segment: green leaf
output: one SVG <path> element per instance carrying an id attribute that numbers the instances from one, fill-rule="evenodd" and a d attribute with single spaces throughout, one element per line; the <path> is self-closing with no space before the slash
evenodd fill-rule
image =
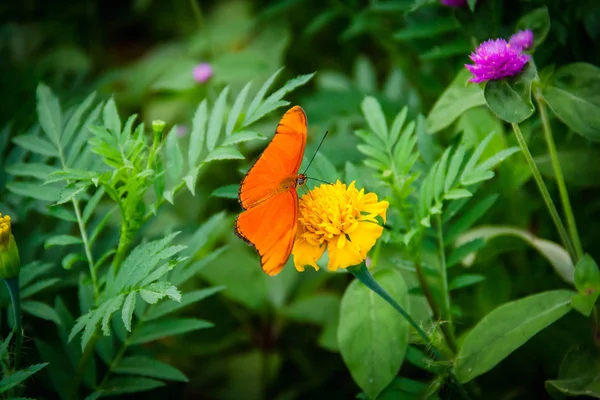
<path id="1" fill-rule="evenodd" d="M 474 195 L 472 193 L 465 189 L 453 189 L 448 192 L 444 195 L 444 199 L 447 200 L 452 200 L 471 197 Z"/>
<path id="2" fill-rule="evenodd" d="M 20 287 L 23 288 L 40 276 L 41 276 L 48 272 L 53 268 L 54 264 L 52 263 L 43 263 L 35 261 L 21 267 L 20 278 Z"/>
<path id="3" fill-rule="evenodd" d="M 477 1 L 478 0 L 468 0 L 468 5 L 471 12 L 474 12 Z"/>
<path id="4" fill-rule="evenodd" d="M 574 308 L 586 316 L 589 316 L 600 294 L 600 270 L 597 264 L 589 254 L 585 254 L 578 262 L 575 267 L 574 278 L 575 287 L 580 294 L 574 297 L 572 303 L 573 308 Z"/>
<path id="5" fill-rule="evenodd" d="M 168 302 L 165 301 L 154 306 L 148 311 L 144 318 L 145 322 L 156 319 L 168 314 L 172 313 L 215 294 L 221 291 L 226 287 L 222 286 L 210 287 L 212 288 L 201 289 L 186 293 L 181 296 L 181 302 L 176 302 L 172 301 Z"/>
<path id="6" fill-rule="evenodd" d="M 380 105 L 378 101 L 374 97 L 368 96 L 363 99 L 361 105 L 361 109 L 364 116 L 372 132 L 384 141 L 386 144 L 388 140 L 388 130 L 386 120 Z"/>
<path id="7" fill-rule="evenodd" d="M 44 303 L 35 301 L 22 301 L 21 306 L 23 311 L 29 314 L 37 317 L 43 319 L 55 322 L 57 324 L 61 324 L 60 319 L 54 309 L 48 305 Z"/>
<path id="8" fill-rule="evenodd" d="M 356 58 L 353 71 L 353 76 L 355 84 L 360 91 L 364 93 L 373 93 L 377 91 L 377 75 L 373 64 L 370 59 L 364 56 L 360 55 Z"/>
<path id="9" fill-rule="evenodd" d="M 228 117 L 225 131 L 226 133 L 226 138 L 232 135 L 235 129 L 243 107 L 245 103 L 247 96 L 251 86 L 251 82 L 248 82 L 243 88 L 235 100 L 232 106 Z"/>
<path id="10" fill-rule="evenodd" d="M 140 344 L 150 342 L 164 337 L 177 335 L 196 330 L 209 328 L 213 326 L 213 324 L 207 321 L 193 318 L 179 318 L 177 319 L 165 319 L 149 322 L 143 325 L 132 334 L 129 340 L 130 344 Z"/>
<path id="11" fill-rule="evenodd" d="M 464 213 L 456 218 L 456 220 L 451 223 L 444 233 L 444 241 L 447 243 L 451 243 L 462 233 L 468 229 L 484 215 L 495 202 L 499 195 L 490 195 L 479 201 L 473 205 Z"/>
<path id="12" fill-rule="evenodd" d="M 227 97 L 229 91 L 229 87 L 225 87 L 221 92 L 218 97 L 215 103 L 209 119 L 206 140 L 207 147 L 209 152 L 212 152 L 215 148 L 219 140 L 219 137 L 221 130 L 225 117 L 225 112 Z"/>
<path id="13" fill-rule="evenodd" d="M 168 296 L 174 300 L 179 301 L 181 296 L 179 292 L 176 287 L 167 282 L 161 281 L 152 284 L 139 290 L 139 293 L 143 300 L 150 304 L 154 304 L 166 296 Z"/>
<path id="14" fill-rule="evenodd" d="M 296 321 L 307 322 L 324 325 L 331 321 L 339 315 L 340 303 L 340 297 L 331 293 L 320 293 L 293 301 L 290 305 L 283 309 L 282 312 L 286 317 Z"/>
<path id="15" fill-rule="evenodd" d="M 228 185 L 220 187 L 214 190 L 210 195 L 210 197 L 216 197 L 232 199 L 237 199 L 238 197 L 238 191 L 240 186 L 236 184 L 231 184 L 233 185 Z"/>
<path id="16" fill-rule="evenodd" d="M 103 108 L 102 116 L 103 116 L 104 127 L 110 131 L 115 137 L 120 138 L 121 134 L 121 123 L 116 106 L 114 98 L 110 97 L 112 98 L 108 100 Z"/>
<path id="17" fill-rule="evenodd" d="M 588 139 L 594 141 L 600 141 L 600 68 L 588 63 L 573 63 L 562 67 L 557 70 L 548 84 L 542 91 L 544 98 L 558 118 L 576 132 Z"/>
<path id="18" fill-rule="evenodd" d="M 498 80 L 488 81 L 484 90 L 484 94 L 486 102 L 492 111 L 501 119 L 510 123 L 521 123 L 532 115 L 535 110 L 535 108 L 531 100 L 531 88 L 533 80 L 537 77 L 536 69 L 530 61 L 524 68 L 522 72 L 516 76 Z"/>
<path id="19" fill-rule="evenodd" d="M 462 383 L 467 382 L 491 369 L 536 334 L 566 314 L 570 309 L 569 304 L 575 292 L 564 290 L 554 290 L 540 293 L 507 303 L 499 307 L 484 317 L 468 334 L 464 340 L 455 363 L 455 371 L 458 378 Z"/>
<path id="20" fill-rule="evenodd" d="M 50 174 L 56 171 L 56 168 L 45 164 L 39 163 L 35 163 L 31 162 L 25 163 L 18 162 L 6 166 L 5 171 L 14 176 L 27 176 L 36 178 L 41 180 L 45 180 L 48 176 Z"/>
<path id="21" fill-rule="evenodd" d="M 170 178 L 172 183 L 176 183 L 181 176 L 183 169 L 183 156 L 179 144 L 178 136 L 175 127 L 173 127 L 167 136 L 166 145 L 166 158 L 167 162 L 165 167 Z"/>
<path id="22" fill-rule="evenodd" d="M 557 380 L 549 380 L 545 382 L 546 389 L 551 393 L 555 390 L 566 396 L 582 396 L 587 397 L 600 398 L 600 355 L 597 349 L 594 348 L 580 349 L 574 346 L 565 356 L 561 364 Z M 562 395 L 556 398 L 563 398 Z"/>
<path id="23" fill-rule="evenodd" d="M 282 106 L 290 105 L 288 101 L 281 100 L 285 94 L 306 83 L 314 76 L 314 73 L 311 74 L 301 75 L 287 81 L 284 86 L 269 96 L 252 116 L 244 122 L 244 127 L 256 121 L 272 111 Z"/>
<path id="24" fill-rule="evenodd" d="M 158 380 L 140 377 L 116 377 L 108 380 L 104 386 L 104 388 L 96 398 L 107 395 L 114 395 L 130 393 L 136 393 L 150 390 L 164 386 L 163 382 Z"/>
<path id="25" fill-rule="evenodd" d="M 474 274 L 465 274 L 456 277 L 451 280 L 448 285 L 448 288 L 450 291 L 467 287 L 478 283 L 486 279 L 486 277 L 482 275 Z"/>
<path id="26" fill-rule="evenodd" d="M 197 166 L 197 162 L 203 150 L 204 144 L 206 137 L 206 126 L 208 118 L 207 101 L 203 100 L 198 107 L 193 118 L 192 129 L 190 136 L 188 155 L 188 160 L 189 168 L 192 169 Z"/>
<path id="27" fill-rule="evenodd" d="M 214 161 L 221 160 L 240 159 L 244 159 L 244 157 L 239 151 L 234 148 L 230 147 L 218 147 L 209 153 L 205 159 L 204 159 L 203 163 L 208 163 Z"/>
<path id="28" fill-rule="evenodd" d="M 222 145 L 224 146 L 228 146 L 239 143 L 257 140 L 264 140 L 267 138 L 253 131 L 241 131 L 230 136 L 226 138 Z"/>
<path id="29" fill-rule="evenodd" d="M 480 238 L 487 241 L 495 237 L 508 235 L 520 238 L 537 250 L 549 262 L 560 277 L 568 283 L 574 283 L 574 267 L 569 255 L 563 247 L 554 242 L 539 238 L 527 231 L 508 226 L 481 226 L 465 233 L 456 239 L 456 244 L 460 245 L 471 241 Z"/>
<path id="30" fill-rule="evenodd" d="M 523 30 L 530 29 L 534 35 L 533 47 L 537 47 L 542 43 L 543 43 L 550 29 L 551 22 L 548 10 L 546 6 L 543 6 L 532 11 L 520 18 L 516 25 L 516 30 Z"/>
<path id="31" fill-rule="evenodd" d="M 481 172 L 488 171 L 496 167 L 500 163 L 513 154 L 517 152 L 522 151 L 517 147 L 512 147 L 500 151 L 480 164 L 475 168 L 475 171 L 479 171 Z"/>
<path id="32" fill-rule="evenodd" d="M 18 385 L 22 382 L 48 365 L 48 363 L 41 363 L 39 364 L 35 364 L 13 373 L 9 375 L 5 375 L 0 382 L 0 393 L 3 393 L 14 387 Z"/>
<path id="33" fill-rule="evenodd" d="M 361 389 L 371 398 L 375 398 L 396 376 L 402 364 L 408 343 L 408 323 L 392 306 L 356 279 L 347 289 L 342 300 L 340 314 L 340 322 L 338 328 L 338 341 L 341 354 L 352 376 Z M 373 274 L 379 284 L 404 308 L 408 309 L 408 293 L 403 277 L 395 270 L 383 270 Z"/>
<path id="34" fill-rule="evenodd" d="M 414 400 L 427 399 L 431 398 L 429 395 L 431 389 L 429 383 L 422 382 L 402 377 L 396 377 L 377 398 L 377 400 Z"/>
<path id="35" fill-rule="evenodd" d="M 136 304 L 137 292 L 133 291 L 133 292 L 129 293 L 125 299 L 124 304 L 122 310 L 122 319 L 124 326 L 127 331 L 131 332 L 131 325 L 132 319 Z"/>
<path id="36" fill-rule="evenodd" d="M 38 85 L 36 92 L 37 100 L 37 109 L 39 122 L 44 132 L 57 149 L 60 148 L 60 139 L 62 131 L 62 119 L 59 101 L 48 87 L 42 83 Z"/>
<path id="37" fill-rule="evenodd" d="M 270 87 L 274 81 L 283 69 L 283 67 L 276 71 L 273 75 L 271 75 L 259 90 L 251 102 L 249 106 L 245 117 L 242 126 L 247 126 L 252 122 L 250 122 L 253 115 L 258 109 L 267 91 Z"/>
<path id="38" fill-rule="evenodd" d="M 435 133 L 443 129 L 451 124 L 468 109 L 485 104 L 485 98 L 482 90 L 478 85 L 466 84 L 471 75 L 468 70 L 461 68 L 460 72 L 438 99 L 431 110 L 427 118 L 428 128 L 431 133 Z"/>
<path id="39" fill-rule="evenodd" d="M 56 186 L 52 185 L 43 185 L 31 183 L 23 182 L 11 182 L 6 184 L 6 188 L 12 192 L 18 195 L 26 197 L 30 197 L 34 199 L 43 201 L 48 202 L 55 202 L 59 197 L 60 192 L 60 188 Z"/>
<path id="40" fill-rule="evenodd" d="M 457 247 L 447 258 L 446 263 L 447 269 L 457 264 L 461 261 L 467 256 L 479 250 L 485 246 L 485 240 L 482 238 L 477 238 L 470 241 L 464 243 Z"/>
<path id="41" fill-rule="evenodd" d="M 25 135 L 20 135 L 13 138 L 12 141 L 19 146 L 34 153 L 50 157 L 58 157 L 58 151 L 51 142 L 37 135 L 31 134 L 23 134 Z"/>
<path id="42" fill-rule="evenodd" d="M 122 359 L 113 370 L 117 373 L 124 374 L 140 375 L 154 378 L 165 379 L 177 381 L 188 382 L 187 377 L 179 370 L 167 364 L 152 358 L 144 356 L 131 356 Z"/>
<path id="43" fill-rule="evenodd" d="M 49 279 L 44 279 L 36 282 L 28 286 L 21 290 L 21 298 L 23 299 L 32 296 L 37 293 L 47 288 L 52 286 L 61 281 L 61 278 L 47 278 Z"/>
<path id="44" fill-rule="evenodd" d="M 53 246 L 66 246 L 75 244 L 79 244 L 83 243 L 80 237 L 76 237 L 71 235 L 59 235 L 49 238 L 45 243 L 44 248 L 49 248 Z"/>
<path id="45" fill-rule="evenodd" d="M 68 144 L 75 133 L 80 123 L 82 116 L 86 113 L 93 102 L 96 95 L 94 91 L 80 104 L 70 117 L 66 125 L 60 141 L 61 146 L 64 147 Z"/>
<path id="46" fill-rule="evenodd" d="M 452 188 L 457 177 L 463 162 L 465 154 L 465 146 L 459 146 L 455 151 L 450 161 L 448 168 L 444 185 L 444 189 L 447 193 Z"/>

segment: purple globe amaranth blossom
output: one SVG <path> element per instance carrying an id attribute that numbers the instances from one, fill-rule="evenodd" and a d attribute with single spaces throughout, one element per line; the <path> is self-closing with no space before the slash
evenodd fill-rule
<path id="1" fill-rule="evenodd" d="M 472 73 L 473 77 L 469 80 L 470 82 L 479 83 L 491 80 L 496 80 L 516 75 L 521 72 L 523 68 L 530 59 L 530 56 L 521 52 L 521 48 L 511 46 L 505 39 L 497 39 L 483 42 L 469 57 L 475 64 L 465 64 L 465 67 Z"/>
<path id="2" fill-rule="evenodd" d="M 440 0 L 441 4 L 442 4 L 449 7 L 463 7 L 467 5 L 467 0 Z"/>
<path id="3" fill-rule="evenodd" d="M 531 48 L 533 44 L 534 36 L 533 32 L 529 29 L 521 30 L 512 35 L 509 40 L 509 45 L 520 48 L 522 50 L 526 50 Z"/>
<path id="4" fill-rule="evenodd" d="M 193 77 L 195 81 L 199 83 L 203 83 L 205 82 L 212 77 L 213 73 L 213 69 L 210 63 L 199 63 L 193 70 Z"/>

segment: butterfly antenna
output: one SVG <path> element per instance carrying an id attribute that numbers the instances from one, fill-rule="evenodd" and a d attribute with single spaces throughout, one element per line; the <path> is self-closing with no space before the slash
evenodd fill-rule
<path id="1" fill-rule="evenodd" d="M 309 177 L 307 175 L 307 179 L 314 180 L 322 183 L 329 184 L 333 184 L 330 182 L 326 181 L 315 178 Z"/>
<path id="2" fill-rule="evenodd" d="M 320 148 L 328 134 L 328 132 L 327 130 L 320 142 L 311 159 L 309 163 L 304 172 L 305 175 L 310 166 L 314 160 Z M 311 179 L 313 179 L 312 177 Z M 316 178 L 315 180 L 317 180 Z"/>

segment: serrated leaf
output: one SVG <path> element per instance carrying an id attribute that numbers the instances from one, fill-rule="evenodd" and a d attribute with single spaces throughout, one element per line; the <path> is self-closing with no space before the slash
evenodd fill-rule
<path id="1" fill-rule="evenodd" d="M 165 150 L 167 162 L 165 167 L 170 178 L 172 183 L 177 182 L 181 176 L 183 169 L 183 157 L 179 143 L 177 132 L 174 126 L 169 133 L 167 137 Z"/>
<path id="2" fill-rule="evenodd" d="M 213 324 L 207 321 L 193 318 L 180 318 L 178 319 L 166 319 L 149 322 L 144 324 L 131 335 L 130 340 L 130 344 L 140 344 L 150 342 L 164 337 L 177 335 L 196 330 L 209 328 L 213 326 Z"/>
<path id="3" fill-rule="evenodd" d="M 203 100 L 198 107 L 193 118 L 192 131 L 190 135 L 190 141 L 188 153 L 188 162 L 190 170 L 195 168 L 198 160 L 203 150 L 206 136 L 206 126 L 208 119 L 207 100 Z"/>
<path id="4" fill-rule="evenodd" d="M 60 191 L 59 197 L 55 204 L 60 205 L 72 200 L 79 194 L 85 191 L 92 183 L 83 181 L 78 181 L 73 184 L 69 184 Z"/>
<path id="5" fill-rule="evenodd" d="M 48 272 L 53 268 L 54 264 L 52 263 L 42 263 L 38 261 L 35 261 L 21 267 L 20 275 L 19 277 L 20 283 L 20 287 L 23 288 L 40 276 L 41 276 Z"/>
<path id="6" fill-rule="evenodd" d="M 461 178 L 461 185 L 468 186 L 491 179 L 495 176 L 494 171 L 481 171 L 475 170 L 463 175 Z"/>
<path id="7" fill-rule="evenodd" d="M 248 108 L 244 121 L 243 126 L 247 126 L 250 124 L 250 120 L 253 115 L 258 109 L 266 93 L 274 81 L 284 68 L 282 67 L 277 70 L 274 74 L 269 77 L 261 87 L 251 102 Z"/>
<path id="8" fill-rule="evenodd" d="M 465 149 L 463 146 L 459 146 L 455 151 L 450 161 L 450 164 L 447 171 L 446 180 L 444 184 L 444 188 L 446 192 L 449 192 L 451 188 L 452 188 L 457 177 L 463 162 L 465 154 Z"/>
<path id="9" fill-rule="evenodd" d="M 60 143 L 63 148 L 69 143 L 76 131 L 80 123 L 82 117 L 89 108 L 93 102 L 96 95 L 94 91 L 80 104 L 70 117 L 61 136 Z"/>
<path id="10" fill-rule="evenodd" d="M 0 382 L 0 393 L 3 393 L 16 386 L 28 378 L 42 369 L 50 363 L 41 363 L 39 364 L 35 364 L 25 368 L 17 371 L 9 375 L 5 375 Z"/>
<path id="11" fill-rule="evenodd" d="M 125 298 L 125 294 L 121 294 L 107 301 L 102 313 L 102 317 L 101 328 L 104 336 L 110 336 L 110 329 L 109 324 L 111 320 L 113 314 L 119 310 L 122 306 Z M 99 307 L 98 312 L 99 313 L 101 309 Z"/>
<path id="12" fill-rule="evenodd" d="M 28 163 L 23 163 L 20 162 L 8 165 L 5 169 L 5 171 L 14 176 L 18 176 L 33 177 L 41 180 L 45 180 L 50 174 L 56 171 L 56 168 L 45 164 L 32 162 Z"/>
<path id="13" fill-rule="evenodd" d="M 135 309 L 137 295 L 136 291 L 129 293 L 125 299 L 124 304 L 122 310 L 122 320 L 125 327 L 127 331 L 131 332 L 131 325 L 133 313 Z"/>
<path id="14" fill-rule="evenodd" d="M 59 101 L 54 95 L 48 86 L 41 83 L 38 86 L 36 90 L 37 104 L 37 109 L 39 122 L 44 132 L 57 149 L 60 148 L 60 139 L 62 131 L 62 119 Z"/>
<path id="15" fill-rule="evenodd" d="M 462 177 L 474 170 L 485 149 L 491 140 L 495 133 L 492 132 L 483 139 L 480 143 L 475 149 L 472 154 L 464 168 L 461 177 L 462 182 Z"/>
<path id="16" fill-rule="evenodd" d="M 184 176 L 183 181 L 185 182 L 186 186 L 192 195 L 193 196 L 195 196 L 195 188 L 197 177 L 197 170 L 193 170 L 189 175 Z"/>
<path id="17" fill-rule="evenodd" d="M 221 160 L 240 159 L 244 159 L 244 157 L 239 151 L 234 148 L 230 147 L 218 147 L 209 153 L 202 163 L 208 163 L 214 161 Z"/>
<path id="18" fill-rule="evenodd" d="M 392 147 L 395 144 L 399 137 L 403 126 L 406 120 L 407 115 L 408 111 L 408 107 L 406 105 L 396 116 L 394 120 L 390 129 L 389 139 L 388 146 Z"/>
<path id="19" fill-rule="evenodd" d="M 235 129 L 242 109 L 244 105 L 249 91 L 252 84 L 251 82 L 248 82 L 243 88 L 238 95 L 235 100 L 231 108 L 228 118 L 225 131 L 227 139 L 232 135 Z"/>
<path id="20" fill-rule="evenodd" d="M 167 364 L 152 358 L 144 356 L 131 356 L 122 359 L 112 370 L 116 373 L 138 375 L 150 377 L 184 382 L 188 381 L 187 377 L 179 370 Z"/>
<path id="21" fill-rule="evenodd" d="M 114 100 L 115 99 L 111 97 L 106 103 L 103 108 L 102 116 L 105 128 L 109 130 L 115 137 L 120 138 L 121 132 L 121 123 L 116 106 Z"/>
<path id="22" fill-rule="evenodd" d="M 444 199 L 449 200 L 454 200 L 464 198 L 472 197 L 472 193 L 465 189 L 454 189 L 444 194 Z"/>
<path id="23" fill-rule="evenodd" d="M 76 236 L 68 235 L 58 235 L 50 238 L 46 241 L 44 247 L 49 248 L 53 246 L 66 246 L 75 244 L 79 244 L 83 243 L 81 238 Z"/>
<path id="24" fill-rule="evenodd" d="M 229 91 L 229 87 L 225 87 L 221 92 L 218 97 L 215 103 L 212 111 L 210 117 L 208 125 L 206 141 L 207 147 L 209 152 L 212 152 L 215 148 L 219 140 L 220 131 L 225 118 L 225 112 L 227 96 Z"/>
<path id="25" fill-rule="evenodd" d="M 500 163 L 513 154 L 520 151 L 520 148 L 516 147 L 512 147 L 507 149 L 502 150 L 486 160 L 480 164 L 475 168 L 475 171 L 485 171 L 490 170 L 497 166 Z"/>
<path id="26" fill-rule="evenodd" d="M 45 139 L 37 135 L 31 134 L 23 134 L 25 135 L 20 135 L 13 138 L 12 141 L 19 146 L 34 153 L 50 157 L 58 157 L 58 151 L 52 143 Z"/>

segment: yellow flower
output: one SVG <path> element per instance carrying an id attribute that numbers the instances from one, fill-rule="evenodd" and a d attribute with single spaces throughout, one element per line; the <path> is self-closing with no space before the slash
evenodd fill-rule
<path id="1" fill-rule="evenodd" d="M 19 275 L 20 267 L 20 259 L 18 249 L 13 235 L 11 231 L 11 220 L 9 216 L 3 216 L 0 212 L 0 278 L 6 279 L 15 277 Z"/>
<path id="2" fill-rule="evenodd" d="M 357 190 L 353 181 L 348 187 L 338 180 L 335 184 L 323 184 L 315 188 L 301 198 L 299 202 L 299 217 L 297 234 L 292 252 L 296 269 L 302 272 L 307 264 L 318 270 L 317 262 L 327 247 L 329 258 L 328 269 L 334 271 L 340 268 L 345 268 L 359 264 L 365 259 L 369 251 L 383 232 L 383 228 L 378 222 L 376 217 L 381 216 L 385 224 L 386 212 L 389 205 L 388 201 L 378 201 L 377 195 L 373 193 L 365 194 L 364 189 Z"/>

